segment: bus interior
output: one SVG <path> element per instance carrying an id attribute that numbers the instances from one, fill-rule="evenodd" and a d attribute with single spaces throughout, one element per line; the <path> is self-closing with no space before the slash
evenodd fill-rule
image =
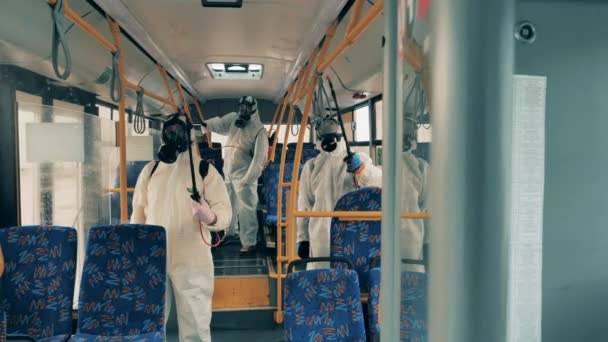
<path id="1" fill-rule="evenodd" d="M 70 306 L 57 311 L 70 316 L 70 331 L 61 336 L 77 341 L 84 324 L 99 324 L 99 340 L 147 341 L 135 332 L 158 329 L 171 341 L 180 341 L 174 298 L 170 315 L 156 325 L 139 315 L 110 311 L 99 323 L 86 316 L 97 311 L 78 301 L 94 278 L 84 265 L 91 252 L 89 240 L 130 222 L 134 189 L 143 168 L 156 158 L 162 143 L 162 124 L 172 113 L 181 112 L 192 122 L 196 136 L 194 153 L 214 166 L 224 178 L 224 160 L 234 149 L 227 136 L 205 130 L 205 121 L 237 111 L 241 96 L 255 97 L 259 116 L 268 135 L 267 162 L 257 184 L 257 246 L 251 253 L 241 253 L 239 240 L 212 234 L 214 278 L 211 329 L 213 341 L 531 341 L 608 341 L 605 325 L 608 279 L 602 205 L 608 193 L 602 171 L 604 153 L 594 151 L 607 142 L 601 96 L 603 77 L 605 18 L 608 5 L 594 0 L 193 0 L 1 0 L 0 5 L 0 115 L 4 131 L 0 138 L 0 227 L 50 229 L 54 227 L 73 227 L 75 261 Z M 336 205 L 327 211 L 298 210 L 302 168 L 321 153 L 314 119 L 333 112 L 340 117 L 349 151 L 367 157 L 382 173 L 382 188 L 363 187 L 345 194 Z M 331 244 L 332 270 L 345 257 L 358 283 L 336 278 L 327 285 L 332 296 L 354 286 L 357 299 L 347 311 L 359 325 L 337 324 L 342 298 L 306 310 L 311 297 L 325 296 L 305 281 L 307 272 L 298 259 L 297 224 L 310 217 L 331 219 L 331 231 L 354 231 L 365 250 L 343 251 Z M 411 170 L 400 164 L 405 133 L 416 131 L 415 158 L 430 166 L 424 210 L 407 211 L 398 204 L 410 195 L 400 178 Z M 0 245 L 4 252 L 2 287 L 35 293 L 41 280 L 22 280 L 14 260 L 23 259 L 26 251 L 10 249 L 11 234 L 0 231 Z M 409 221 L 425 222 L 423 258 L 412 261 L 401 254 L 400 226 Z M 24 339 L 40 341 L 59 333 L 32 318 Z M 17 323 L 3 298 L 2 305 L 9 335 Z M 123 336 L 105 326 L 137 324 L 142 326 Z M 45 301 L 23 304 L 52 316 Z M 422 272 L 403 271 L 409 261 L 424 267 Z M 36 250 L 46 258 L 53 258 L 53 248 Z M 105 281 L 97 291 L 115 289 Z M 416 123 L 403 118 L 414 112 Z M 44 268 L 30 269 L 35 278 Z"/>

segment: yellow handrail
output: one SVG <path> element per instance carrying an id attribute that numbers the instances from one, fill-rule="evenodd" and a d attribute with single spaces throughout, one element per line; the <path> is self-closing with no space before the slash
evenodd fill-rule
<path id="1" fill-rule="evenodd" d="M 306 217 L 310 218 L 335 217 L 345 221 L 352 220 L 367 220 L 374 221 L 381 220 L 382 215 L 382 211 L 305 211 L 307 212 L 300 211 L 296 211 L 293 216 L 300 218 Z M 429 213 L 421 212 L 405 212 L 400 214 L 402 219 L 428 219 L 432 217 Z"/>
<path id="2" fill-rule="evenodd" d="M 158 68 L 160 73 L 163 80 L 163 83 L 168 94 L 170 102 L 170 104 L 172 107 L 174 112 L 178 111 L 177 110 L 177 104 L 170 85 L 168 76 L 166 71 L 163 67 L 159 65 Z"/>
<path id="3" fill-rule="evenodd" d="M 348 29 L 342 41 L 326 61 L 324 59 L 317 69 L 318 73 L 322 73 L 338 59 L 347 48 L 354 44 L 363 32 L 368 29 L 371 24 L 381 15 L 383 8 L 383 0 L 377 0 L 375 3 L 362 19 L 355 16 L 351 17 L 348 27 Z"/>
<path id="4" fill-rule="evenodd" d="M 144 95 L 145 95 L 163 104 L 171 105 L 171 102 L 169 98 L 165 98 L 159 95 L 145 89 L 144 90 Z M 126 82 L 125 86 L 127 88 L 137 92 L 142 90 L 142 87 L 139 86 L 128 81 L 124 81 Z"/>
<path id="5" fill-rule="evenodd" d="M 118 138 L 119 144 L 120 176 L 120 191 L 121 223 L 126 223 L 128 220 L 127 195 L 127 173 L 126 166 L 127 162 L 126 149 L 126 128 L 125 105 L 125 98 L 124 94 L 125 90 L 125 59 L 124 54 L 120 54 L 118 67 L 119 69 L 119 82 L 121 82 L 121 90 L 119 106 Z M 120 35 L 120 29 L 117 23 L 108 16 L 107 20 L 109 24 L 115 43 L 119 50 L 122 49 L 122 43 Z"/>
<path id="6" fill-rule="evenodd" d="M 107 190 L 110 192 L 114 193 L 118 193 L 122 190 L 119 188 L 111 188 Z M 126 191 L 129 192 L 134 192 L 135 189 L 133 188 L 127 188 Z"/>
<path id="7" fill-rule="evenodd" d="M 118 51 L 121 47 L 117 44 L 116 37 L 114 37 L 115 42 L 113 43 L 91 25 L 87 22 L 76 12 L 70 7 L 68 1 L 64 1 L 64 16 L 82 29 L 85 33 L 89 34 L 92 38 L 96 40 L 102 45 L 113 53 Z M 46 0 L 51 5 L 55 5 L 57 2 L 57 0 Z"/>
<path id="8" fill-rule="evenodd" d="M 184 94 L 183 89 L 180 82 L 177 81 L 176 84 L 179 96 L 180 96 L 181 102 L 185 112 L 191 122 L 193 122 L 192 117 L 189 106 Z"/>

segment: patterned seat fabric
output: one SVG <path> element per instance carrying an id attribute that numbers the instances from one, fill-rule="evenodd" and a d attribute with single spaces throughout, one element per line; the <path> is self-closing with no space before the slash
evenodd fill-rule
<path id="1" fill-rule="evenodd" d="M 142 170 L 150 161 L 138 161 L 136 162 L 129 162 L 127 165 L 127 188 L 134 188 L 137 182 L 138 177 Z M 113 193 L 110 195 L 111 201 L 110 203 L 111 207 L 111 211 L 112 215 L 110 223 L 115 224 L 120 223 L 120 193 Z M 133 193 L 128 191 L 127 196 L 127 202 L 128 216 L 130 217 L 132 213 L 132 205 Z M 114 187 L 116 188 L 120 187 L 120 173 L 118 168 L 116 172 L 116 178 L 114 183 Z"/>
<path id="2" fill-rule="evenodd" d="M 415 272 L 402 272 L 401 277 L 401 299 L 400 322 L 400 341 L 407 342 L 426 342 L 428 330 L 427 319 L 427 274 Z M 375 268 L 370 273 L 369 313 L 370 327 L 370 335 L 373 337 L 379 336 L 380 330 L 379 324 L 380 306 L 380 281 L 381 273 L 379 268 Z"/>
<path id="3" fill-rule="evenodd" d="M 7 327 L 6 317 L 6 313 L 2 311 L 0 311 L 0 342 L 4 342 L 6 341 Z"/>
<path id="4" fill-rule="evenodd" d="M 315 145 L 311 143 L 304 143 L 303 146 L 301 164 L 305 163 L 306 161 L 315 157 L 321 152 L 315 149 Z M 295 160 L 296 145 L 297 144 L 293 143 L 288 144 L 287 156 L 286 160 L 292 162 Z"/>
<path id="5" fill-rule="evenodd" d="M 279 179 L 280 165 L 277 163 L 273 163 L 268 166 L 263 175 L 265 187 L 267 203 L 267 210 L 266 223 L 270 225 L 276 225 L 278 218 L 277 212 L 278 210 L 278 195 Z M 293 167 L 293 163 L 286 163 L 284 169 L 284 176 L 285 182 L 290 182 L 292 178 Z M 282 207 L 283 220 L 285 220 L 286 215 L 287 195 L 289 188 L 283 188 Z M 303 168 L 303 164 L 300 167 L 300 175 Z"/>
<path id="6" fill-rule="evenodd" d="M 143 335 L 149 336 L 164 335 L 165 322 L 164 313 L 166 282 L 166 238 L 164 228 L 158 226 L 142 225 L 97 226 L 90 229 L 79 298 L 78 334 L 71 339 L 81 341 L 110 341 L 131 339 L 142 340 Z"/>
<path id="7" fill-rule="evenodd" d="M 77 333 L 79 334 L 74 335 L 70 341 L 75 342 L 120 342 L 135 341 L 139 342 L 143 341 L 148 342 L 160 342 L 164 341 L 164 335 L 159 332 L 154 332 L 145 334 L 129 336 L 104 336 L 85 334 Z"/>
<path id="8" fill-rule="evenodd" d="M 369 333 L 371 337 L 379 336 L 380 332 L 379 315 L 380 317 L 380 296 L 381 276 L 381 272 L 380 268 L 373 268 L 369 274 L 369 295 L 368 299 L 369 325 Z"/>
<path id="9" fill-rule="evenodd" d="M 328 269 L 291 273 L 287 275 L 284 288 L 284 327 L 287 341 L 365 341 L 365 330 L 362 312 L 357 274 L 351 270 Z"/>
<path id="10" fill-rule="evenodd" d="M 77 247 L 77 233 L 75 229 L 66 227 L 25 226 L 0 229 L 0 240 L 5 260 L 5 272 L 2 278 L 2 299 L 0 303 L 0 311 L 4 311 L 7 317 L 6 330 L 8 335 L 28 335 L 40 341 L 67 341 L 72 330 L 72 305 L 75 282 Z"/>
<path id="11" fill-rule="evenodd" d="M 343 257 L 350 260 L 353 264 L 358 275 L 361 287 L 361 292 L 368 293 L 369 273 L 372 268 L 380 265 L 381 241 L 381 221 L 342 221 L 337 218 L 332 218 L 330 244 L 330 253 L 331 257 Z M 339 199 L 335 207 L 335 211 L 376 211 L 381 210 L 381 188 L 367 187 L 346 194 Z M 345 263 L 332 263 L 332 268 L 345 268 Z"/>

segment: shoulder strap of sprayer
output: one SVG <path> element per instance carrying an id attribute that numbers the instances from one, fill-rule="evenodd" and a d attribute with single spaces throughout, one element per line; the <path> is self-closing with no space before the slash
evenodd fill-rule
<path id="1" fill-rule="evenodd" d="M 208 173 L 209 167 L 209 163 L 203 160 L 201 160 L 199 164 L 199 173 L 203 179 L 204 180 Z M 160 161 L 155 161 L 155 164 L 150 174 L 150 179 L 156 171 L 160 163 Z"/>
<path id="2" fill-rule="evenodd" d="M 250 157 L 252 157 L 253 159 L 254 153 L 255 145 L 257 141 L 257 139 L 259 135 L 262 131 L 263 130 L 266 128 L 262 127 L 256 134 L 254 140 L 254 149 L 252 149 L 249 151 Z"/>

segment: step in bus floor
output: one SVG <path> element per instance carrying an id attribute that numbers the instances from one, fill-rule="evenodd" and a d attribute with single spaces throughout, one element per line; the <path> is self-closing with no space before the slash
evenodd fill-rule
<path id="1" fill-rule="evenodd" d="M 271 250 L 267 250 L 261 243 L 257 246 L 256 250 L 248 255 L 240 255 L 240 243 L 220 246 L 212 251 L 214 262 L 215 276 L 221 276 L 244 275 L 264 275 L 268 274 L 268 270 L 267 257 L 273 254 Z"/>

